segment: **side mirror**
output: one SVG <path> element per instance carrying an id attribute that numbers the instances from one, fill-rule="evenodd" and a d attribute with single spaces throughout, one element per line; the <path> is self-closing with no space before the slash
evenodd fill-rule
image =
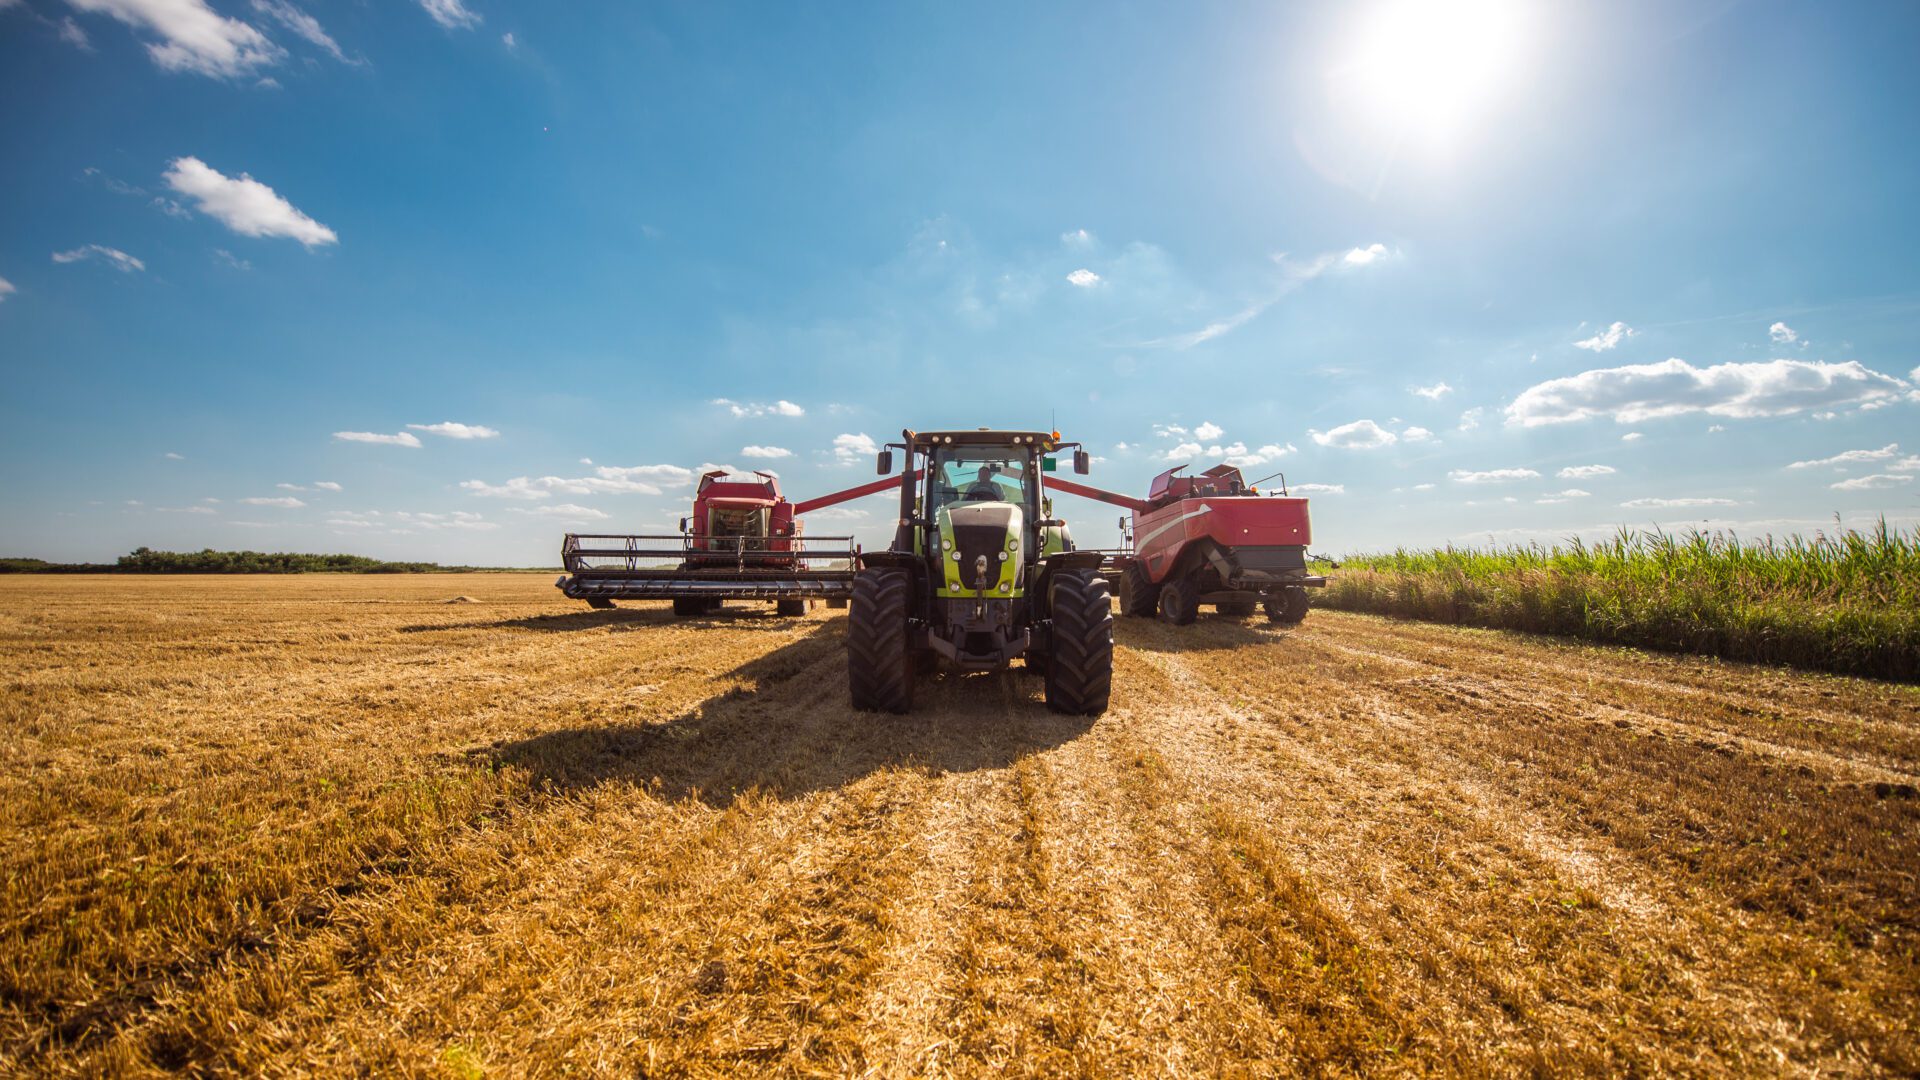
<path id="1" fill-rule="evenodd" d="M 877 456 L 877 474 L 882 475 L 890 474 L 893 470 L 893 456 L 890 448 L 879 452 Z"/>
<path id="2" fill-rule="evenodd" d="M 1084 475 L 1090 473 L 1090 453 L 1083 448 L 1077 448 L 1074 452 L 1074 469 L 1077 474 Z"/>
<path id="3" fill-rule="evenodd" d="M 684 517 L 679 518 L 679 531 L 684 534 L 688 531 L 688 519 Z"/>

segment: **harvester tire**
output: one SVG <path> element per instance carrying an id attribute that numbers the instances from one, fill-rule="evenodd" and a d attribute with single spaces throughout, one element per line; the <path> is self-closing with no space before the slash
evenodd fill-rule
<path id="1" fill-rule="evenodd" d="M 1269 595 L 1263 601 L 1263 609 L 1269 621 L 1281 625 L 1298 625 L 1307 617 L 1309 605 L 1305 587 L 1290 586 L 1285 588 L 1277 595 Z"/>
<path id="2" fill-rule="evenodd" d="M 604 610 L 613 609 L 617 606 L 612 599 L 601 597 L 591 597 L 586 600 L 590 608 L 596 610 Z"/>
<path id="3" fill-rule="evenodd" d="M 1129 562 L 1122 572 L 1120 583 L 1120 605 L 1122 614 L 1131 617 L 1152 617 L 1155 613 L 1159 599 L 1159 587 L 1153 584 L 1144 565 L 1138 562 Z"/>
<path id="4" fill-rule="evenodd" d="M 1199 607 L 1197 587 L 1190 577 L 1181 576 L 1169 578 L 1160 588 L 1158 610 L 1162 621 L 1181 626 L 1192 624 L 1197 619 Z"/>
<path id="5" fill-rule="evenodd" d="M 791 617 L 802 616 L 806 614 L 807 603 L 806 599 L 778 599 L 776 603 L 776 615 L 784 617 Z"/>
<path id="6" fill-rule="evenodd" d="M 916 665 L 908 639 L 909 600 L 913 582 L 907 572 L 895 569 L 862 569 L 855 577 L 847 631 L 849 685 L 853 707 L 858 710 L 904 713 L 911 709 Z"/>
<path id="7" fill-rule="evenodd" d="M 1113 658 L 1113 613 L 1109 587 L 1105 579 L 1095 571 L 1073 570 L 1053 574 L 1050 592 L 1051 632 L 1045 670 L 1045 696 L 1047 705 L 1056 712 L 1077 715 L 1100 715 L 1106 711 L 1110 698 Z"/>
<path id="8" fill-rule="evenodd" d="M 1217 602 L 1215 606 L 1217 612 L 1222 615 L 1233 617 L 1243 617 L 1250 616 L 1255 612 L 1257 605 L 1256 601 L 1248 599 Z"/>
<path id="9" fill-rule="evenodd" d="M 672 612 L 677 617 L 691 617 L 707 614 L 710 609 L 710 601 L 704 598 L 692 597 L 677 597 L 672 600 Z"/>

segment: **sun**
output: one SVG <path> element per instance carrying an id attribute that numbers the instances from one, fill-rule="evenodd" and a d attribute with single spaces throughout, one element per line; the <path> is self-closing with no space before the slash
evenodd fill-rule
<path id="1" fill-rule="evenodd" d="M 1387 130 L 1396 140 L 1413 139 L 1442 144 L 1452 141 L 1482 121 L 1503 95 L 1513 92 L 1523 60 L 1533 6 L 1523 0 L 1388 0 L 1361 17 L 1347 61 L 1334 71 L 1336 88 L 1361 120 Z"/>

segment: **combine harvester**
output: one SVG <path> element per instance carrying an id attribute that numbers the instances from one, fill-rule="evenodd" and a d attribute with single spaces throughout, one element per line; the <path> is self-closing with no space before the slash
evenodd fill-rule
<path id="1" fill-rule="evenodd" d="M 1131 521 L 1122 518 L 1123 533 L 1131 542 L 1120 551 L 1108 553 L 1107 575 L 1117 582 L 1123 615 L 1142 617 L 1158 615 L 1175 626 L 1194 623 L 1202 604 L 1211 604 L 1222 614 L 1250 616 L 1258 605 L 1270 621 L 1290 626 L 1303 622 L 1309 608 L 1305 588 L 1326 586 L 1326 577 L 1307 572 L 1307 546 L 1312 542 L 1307 498 L 1288 496 L 1283 477 L 1279 492 L 1263 494 L 1243 480 L 1239 469 L 1223 463 L 1193 477 L 1177 475 L 1187 466 L 1173 468 L 1155 477 L 1143 501 L 1060 479 L 1051 484 L 1057 490 L 1126 507 L 1132 511 Z"/>
<path id="2" fill-rule="evenodd" d="M 800 515 L 887 489 L 898 483 L 897 478 L 866 484 L 795 504 L 786 499 L 775 476 L 760 471 L 745 477 L 717 469 L 701 476 L 690 517 L 681 519 L 679 534 L 566 534 L 561 552 L 566 573 L 555 582 L 564 594 L 598 609 L 613 608 L 617 600 L 671 600 L 675 615 L 694 616 L 718 611 L 727 600 L 772 601 L 780 616 L 802 615 L 810 599 L 844 607 L 852 596 L 858 549 L 850 536 L 804 537 Z"/>

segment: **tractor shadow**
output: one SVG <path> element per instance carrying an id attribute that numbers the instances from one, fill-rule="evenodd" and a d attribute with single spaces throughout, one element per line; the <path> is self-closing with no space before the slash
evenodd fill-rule
<path id="1" fill-rule="evenodd" d="M 592 609 L 491 620 L 416 624 L 399 627 L 400 634 L 456 630 L 519 629 L 545 633 L 565 633 L 613 629 L 630 630 L 669 626 L 698 627 L 723 627 L 734 630 L 785 630 L 791 628 L 794 618 L 776 615 L 771 604 L 731 607 L 714 614 L 697 616 L 675 616 L 667 604 L 659 603 L 641 607 L 627 607 L 604 610 Z"/>
<path id="2" fill-rule="evenodd" d="M 1115 645 L 1143 651 L 1165 653 L 1188 653 L 1235 649 L 1258 644 L 1271 644 L 1284 641 L 1301 627 L 1269 623 L 1263 615 L 1235 617 L 1205 612 L 1194 623 L 1184 626 L 1174 626 L 1155 618 L 1115 616 Z"/>
<path id="3" fill-rule="evenodd" d="M 908 768 L 930 776 L 999 768 L 1085 735 L 1097 718 L 1060 716 L 1045 708 L 1039 679 L 1017 672 L 965 675 L 921 675 L 916 684 L 915 710 L 906 715 L 855 712 L 848 700 L 843 618 L 821 623 L 805 636 L 732 669 L 707 676 L 730 687 L 664 719 L 620 718 L 617 704 L 603 722 L 577 723 L 470 752 L 470 756 L 498 767 L 527 770 L 536 785 L 557 792 L 580 792 L 609 784 L 632 785 L 669 801 L 695 800 L 722 809 L 749 794 L 786 800 L 837 789 L 884 770 Z M 582 711 L 600 715 L 602 702 L 587 702 Z M 611 688 L 607 697 L 617 702 L 622 688 Z"/>

